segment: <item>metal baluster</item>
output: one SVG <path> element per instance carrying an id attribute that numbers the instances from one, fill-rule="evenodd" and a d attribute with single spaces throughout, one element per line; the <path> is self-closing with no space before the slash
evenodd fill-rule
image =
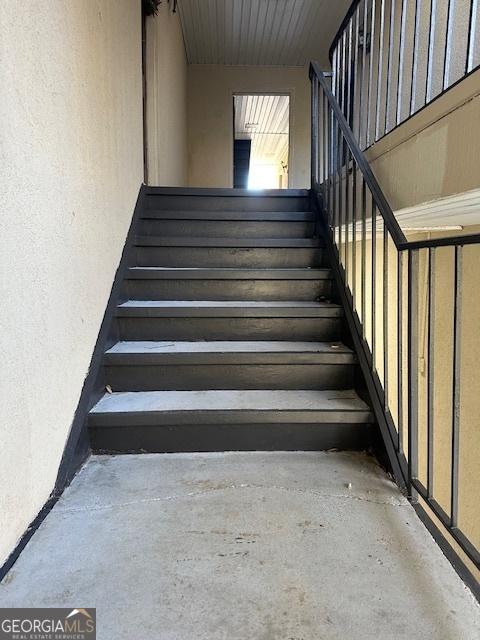
<path id="1" fill-rule="evenodd" d="M 371 246 L 372 268 L 372 288 L 371 303 L 372 341 L 371 345 L 372 361 L 372 371 L 376 371 L 376 218 L 377 220 L 376 206 L 375 202 L 372 202 L 372 235 Z"/>
<path id="2" fill-rule="evenodd" d="M 349 228 L 350 224 L 350 181 L 349 177 L 350 153 L 349 147 L 345 144 L 345 271 L 346 277 L 345 279 L 347 287 L 349 283 L 349 242 L 350 232 Z"/>
<path id="3" fill-rule="evenodd" d="M 334 238 L 334 242 L 337 242 L 338 218 L 339 220 L 338 211 L 337 177 L 338 167 L 338 125 L 335 119 L 335 117 L 332 110 L 332 163 L 333 195 L 333 206 Z"/>
<path id="4" fill-rule="evenodd" d="M 373 93 L 373 67 L 374 69 L 373 61 L 374 53 L 375 31 L 376 0 L 372 0 L 371 17 L 371 30 L 370 43 L 369 66 L 369 75 L 368 92 L 369 96 L 368 101 L 367 127 L 366 146 L 367 148 L 370 144 L 370 135 L 372 107 Z"/>
<path id="5" fill-rule="evenodd" d="M 427 429 L 427 493 L 430 498 L 433 496 L 434 478 L 434 414 L 435 410 L 434 399 L 434 361 L 435 339 L 434 335 L 435 323 L 435 248 L 429 248 L 428 253 L 429 266 L 428 281 L 428 344 L 427 348 L 428 352 L 428 361 L 427 380 L 428 384 L 427 405 L 428 422 Z"/>
<path id="6" fill-rule="evenodd" d="M 361 268 L 362 290 L 362 301 L 361 305 L 362 313 L 362 322 L 363 338 L 366 339 L 366 208 L 367 204 L 366 183 L 362 173 L 362 247 L 362 259 Z"/>
<path id="7" fill-rule="evenodd" d="M 352 87 L 352 65 L 353 57 L 352 59 L 353 51 L 352 53 L 353 43 L 353 21 L 354 17 L 353 15 L 349 23 L 348 36 L 348 65 L 347 86 L 346 115 L 347 122 L 352 130 L 353 128 L 353 105 L 352 103 L 353 99 L 351 87 Z"/>
<path id="8" fill-rule="evenodd" d="M 456 245 L 455 251 L 454 306 L 454 329 L 453 370 L 453 395 L 452 428 L 452 466 L 451 489 L 451 527 L 458 527 L 458 490 L 459 468 L 459 453 L 460 407 L 461 343 L 462 299 L 462 269 L 463 247 Z"/>
<path id="9" fill-rule="evenodd" d="M 384 222 L 383 245 L 383 328 L 384 376 L 384 387 L 385 411 L 388 411 L 389 405 L 389 395 L 388 372 L 389 359 L 388 348 L 388 332 L 389 328 L 388 319 L 388 277 L 389 267 L 388 260 L 389 256 L 388 247 L 388 242 L 389 238 L 386 224 Z"/>
<path id="10" fill-rule="evenodd" d="M 409 250 L 408 257 L 408 371 L 409 387 L 408 396 L 409 400 L 408 443 L 408 470 L 409 492 L 412 497 L 415 493 L 412 484 L 412 479 L 418 478 L 418 292 L 419 250 Z"/>
<path id="11" fill-rule="evenodd" d="M 342 35 L 341 58 L 341 70 L 340 68 L 341 76 L 340 105 L 343 113 L 345 114 L 346 90 L 346 40 L 347 36 L 345 30 Z"/>
<path id="12" fill-rule="evenodd" d="M 338 43 L 333 53 L 332 66 L 332 70 L 333 74 L 332 79 L 332 92 L 337 99 L 337 95 L 338 96 L 337 92 L 338 74 Z"/>
<path id="13" fill-rule="evenodd" d="M 406 28 L 407 16 L 407 6 L 408 0 L 403 0 L 402 3 L 400 36 L 399 57 L 398 82 L 397 97 L 397 108 L 396 123 L 397 125 L 401 122 L 403 89 L 402 82 L 403 84 L 403 76 L 405 53 Z"/>
<path id="14" fill-rule="evenodd" d="M 397 287 L 398 291 L 397 298 L 397 378 L 398 410 L 398 422 L 397 426 L 398 432 L 398 451 L 401 455 L 404 447 L 403 428 L 404 419 L 403 412 L 403 268 L 403 252 L 399 251 L 397 258 Z"/>
<path id="15" fill-rule="evenodd" d="M 366 130 L 365 133 L 365 143 L 362 142 L 364 138 L 362 130 L 362 126 L 364 122 L 364 105 L 368 107 L 368 91 L 365 80 L 366 78 L 366 59 L 367 39 L 368 17 L 368 0 L 365 0 L 364 5 L 363 28 L 363 43 L 361 87 L 361 98 L 359 110 L 359 145 L 363 150 L 366 146 Z"/>
<path id="16" fill-rule="evenodd" d="M 311 86 L 312 90 L 311 95 L 311 106 L 312 128 L 311 151 L 311 185 L 313 189 L 318 180 L 318 136 L 319 132 L 318 109 L 318 96 L 319 88 L 318 79 L 315 74 L 312 78 Z"/>
<path id="17" fill-rule="evenodd" d="M 328 104 L 327 99 L 322 88 L 323 121 L 322 119 L 323 137 L 323 181 L 325 184 L 325 189 L 327 194 L 326 199 L 327 204 L 328 202 L 328 186 L 327 188 L 328 180 L 328 114 Z"/>
<path id="18" fill-rule="evenodd" d="M 421 4 L 422 0 L 415 0 L 414 38 L 413 41 L 413 59 L 411 83 L 410 104 L 410 115 L 414 115 L 415 109 L 417 90 L 417 78 L 419 59 L 418 45 L 421 14 Z"/>
<path id="19" fill-rule="evenodd" d="M 376 118 L 374 140 L 377 141 L 380 136 L 380 117 L 381 111 L 380 106 L 381 100 L 382 86 L 383 70 L 384 48 L 385 26 L 385 0 L 381 0 L 380 17 L 379 51 L 378 60 L 377 96 L 376 101 Z"/>
<path id="20" fill-rule="evenodd" d="M 384 127 L 383 134 L 386 134 L 389 130 L 389 122 L 390 106 L 393 96 L 391 95 L 393 80 L 393 62 L 394 50 L 395 28 L 395 14 L 396 0 L 390 0 L 390 21 L 389 44 L 387 75 L 386 97 L 385 114 Z"/>
<path id="21" fill-rule="evenodd" d="M 327 125 L 328 147 L 327 153 L 328 159 L 327 165 L 328 175 L 328 203 L 329 219 L 329 223 L 332 228 L 333 224 L 333 211 L 332 204 L 333 200 L 332 183 L 332 164 L 333 160 L 332 147 L 333 143 L 332 128 L 332 117 L 330 113 L 330 108 L 327 100 Z"/>
<path id="22" fill-rule="evenodd" d="M 448 0 L 448 13 L 446 29 L 445 51 L 444 60 L 443 87 L 444 91 L 449 85 L 450 67 L 452 51 L 452 46 L 453 32 L 452 25 L 454 17 L 455 9 L 455 0 Z"/>
<path id="23" fill-rule="evenodd" d="M 476 47 L 475 45 L 479 46 L 478 45 L 478 40 L 476 44 L 475 38 L 479 13 L 479 4 L 478 0 L 471 0 L 471 5 L 469 23 L 468 46 L 467 53 L 468 51 L 466 68 L 465 73 L 468 73 L 472 71 L 474 67 Z"/>
<path id="24" fill-rule="evenodd" d="M 352 178 L 352 219 L 353 217 L 352 226 L 352 292 L 354 309 L 357 309 L 356 290 L 356 276 L 357 272 L 356 261 L 356 247 L 357 235 L 356 231 L 357 221 L 357 169 L 356 160 L 352 157 L 352 169 L 353 173 Z"/>
<path id="25" fill-rule="evenodd" d="M 330 228 L 332 219 L 331 216 L 331 158 L 330 151 L 331 153 L 330 119 L 329 103 L 322 87 L 322 93 L 324 101 L 325 119 L 325 160 L 326 182 L 326 199 L 327 219 L 328 225 Z"/>
<path id="26" fill-rule="evenodd" d="M 430 22 L 428 54 L 427 76 L 426 93 L 426 103 L 430 102 L 432 98 L 433 74 L 434 56 L 437 10 L 437 0 L 431 0 Z"/>
<path id="27" fill-rule="evenodd" d="M 361 108 L 361 96 L 358 95 L 358 88 L 359 84 L 358 79 L 359 67 L 358 69 L 359 53 L 359 25 L 361 4 L 359 3 L 355 13 L 355 25 L 354 48 L 355 53 L 354 58 L 353 77 L 354 75 L 353 92 L 353 121 L 352 126 L 357 142 L 361 145 L 360 138 L 361 132 L 360 134 L 359 120 Z"/>
<path id="28" fill-rule="evenodd" d="M 323 164 L 322 166 L 323 156 L 323 128 L 322 124 L 323 118 L 323 103 L 320 97 L 320 87 L 318 78 L 316 83 L 317 87 L 317 111 L 318 131 L 317 146 L 316 181 L 318 186 L 322 185 Z"/>
<path id="29" fill-rule="evenodd" d="M 344 213 L 343 206 L 343 160 L 344 141 L 342 132 L 339 125 L 338 159 L 339 167 L 339 197 L 338 201 L 339 211 L 339 254 L 340 262 L 342 262 L 342 248 L 343 226 Z"/>

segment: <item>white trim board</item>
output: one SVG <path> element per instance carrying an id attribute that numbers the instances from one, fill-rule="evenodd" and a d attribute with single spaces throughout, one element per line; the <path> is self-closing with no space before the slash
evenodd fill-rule
<path id="1" fill-rule="evenodd" d="M 431 230 L 460 229 L 467 226 L 480 225 L 480 188 L 473 190 L 437 199 L 395 211 L 394 214 L 403 230 L 419 230 L 426 231 Z"/>

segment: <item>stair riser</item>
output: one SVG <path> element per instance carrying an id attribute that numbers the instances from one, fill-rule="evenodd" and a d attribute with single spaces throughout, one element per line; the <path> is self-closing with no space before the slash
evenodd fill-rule
<path id="1" fill-rule="evenodd" d="M 259 365 L 211 365 L 158 365 L 106 366 L 106 381 L 114 391 L 192 390 L 213 389 L 305 389 L 309 390 L 322 389 L 347 389 L 352 387 L 354 378 L 354 365 L 342 364 L 299 365 L 291 364 Z"/>
<path id="2" fill-rule="evenodd" d="M 312 236 L 314 231 L 314 222 L 278 222 L 256 221 L 216 221 L 194 220 L 169 220 L 145 219 L 140 222 L 139 235 L 151 235 L 165 237 L 182 237 L 239 238 L 307 238 Z"/>
<path id="3" fill-rule="evenodd" d="M 245 197 L 230 196 L 226 197 L 212 196 L 189 196 L 147 195 L 147 209 L 178 211 L 250 211 L 254 212 L 271 211 L 275 212 L 288 211 L 293 212 L 308 211 L 310 207 L 309 198 L 305 197 L 266 196 L 256 197 L 251 196 Z"/>
<path id="4" fill-rule="evenodd" d="M 137 300 L 169 300 L 240 301 L 314 301 L 321 297 L 330 298 L 332 290 L 332 279 L 321 280 L 213 280 L 138 279 L 125 281 L 125 294 L 128 299 Z"/>
<path id="5" fill-rule="evenodd" d="M 263 340 L 318 341 L 335 341 L 341 339 L 344 329 L 344 323 L 343 318 L 238 318 L 185 318 L 179 317 L 161 318 L 123 317 L 117 319 L 120 337 L 121 340 Z"/>
<path id="6" fill-rule="evenodd" d="M 288 268 L 317 267 L 322 266 L 322 249 L 270 248 L 214 248 L 192 247 L 136 247 L 136 266 L 192 267 L 231 268 Z"/>
<path id="7" fill-rule="evenodd" d="M 310 450 L 317 451 L 334 449 L 349 450 L 362 450 L 368 448 L 371 442 L 371 429 L 369 425 L 351 424 L 347 422 L 342 424 L 334 423 L 311 423 L 273 424 L 204 425 L 200 427 L 191 425 L 163 425 L 159 427 L 136 425 L 137 426 L 96 427 L 90 428 L 91 444 L 93 452 L 129 453 L 138 452 L 164 453 L 183 452 L 232 451 L 281 451 Z"/>

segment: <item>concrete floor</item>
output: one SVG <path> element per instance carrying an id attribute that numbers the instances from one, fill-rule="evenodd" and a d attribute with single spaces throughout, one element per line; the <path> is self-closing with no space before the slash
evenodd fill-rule
<path id="1" fill-rule="evenodd" d="M 0 587 L 0 606 L 30 606 L 97 607 L 99 640 L 140 640 L 147 637 L 163 640 L 388 640 L 477 640 L 480 636 L 480 610 L 411 508 L 373 459 L 358 453 L 232 453 L 92 457 L 36 533 Z"/>

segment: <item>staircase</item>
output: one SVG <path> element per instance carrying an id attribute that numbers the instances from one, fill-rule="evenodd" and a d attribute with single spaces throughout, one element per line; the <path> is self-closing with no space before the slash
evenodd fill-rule
<path id="1" fill-rule="evenodd" d="M 90 410 L 88 424 L 92 449 L 97 452 L 170 452 L 183 451 L 363 449 L 370 444 L 371 410 L 354 390 L 357 373 L 356 356 L 349 347 L 342 309 L 336 302 L 332 274 L 325 259 L 322 239 L 315 236 L 315 224 L 307 190 L 268 191 L 258 196 L 242 190 L 170 189 L 150 188 L 137 226 L 133 259 L 123 283 L 122 296 L 116 310 L 114 333 L 119 339 L 104 354 L 105 395 Z"/>

